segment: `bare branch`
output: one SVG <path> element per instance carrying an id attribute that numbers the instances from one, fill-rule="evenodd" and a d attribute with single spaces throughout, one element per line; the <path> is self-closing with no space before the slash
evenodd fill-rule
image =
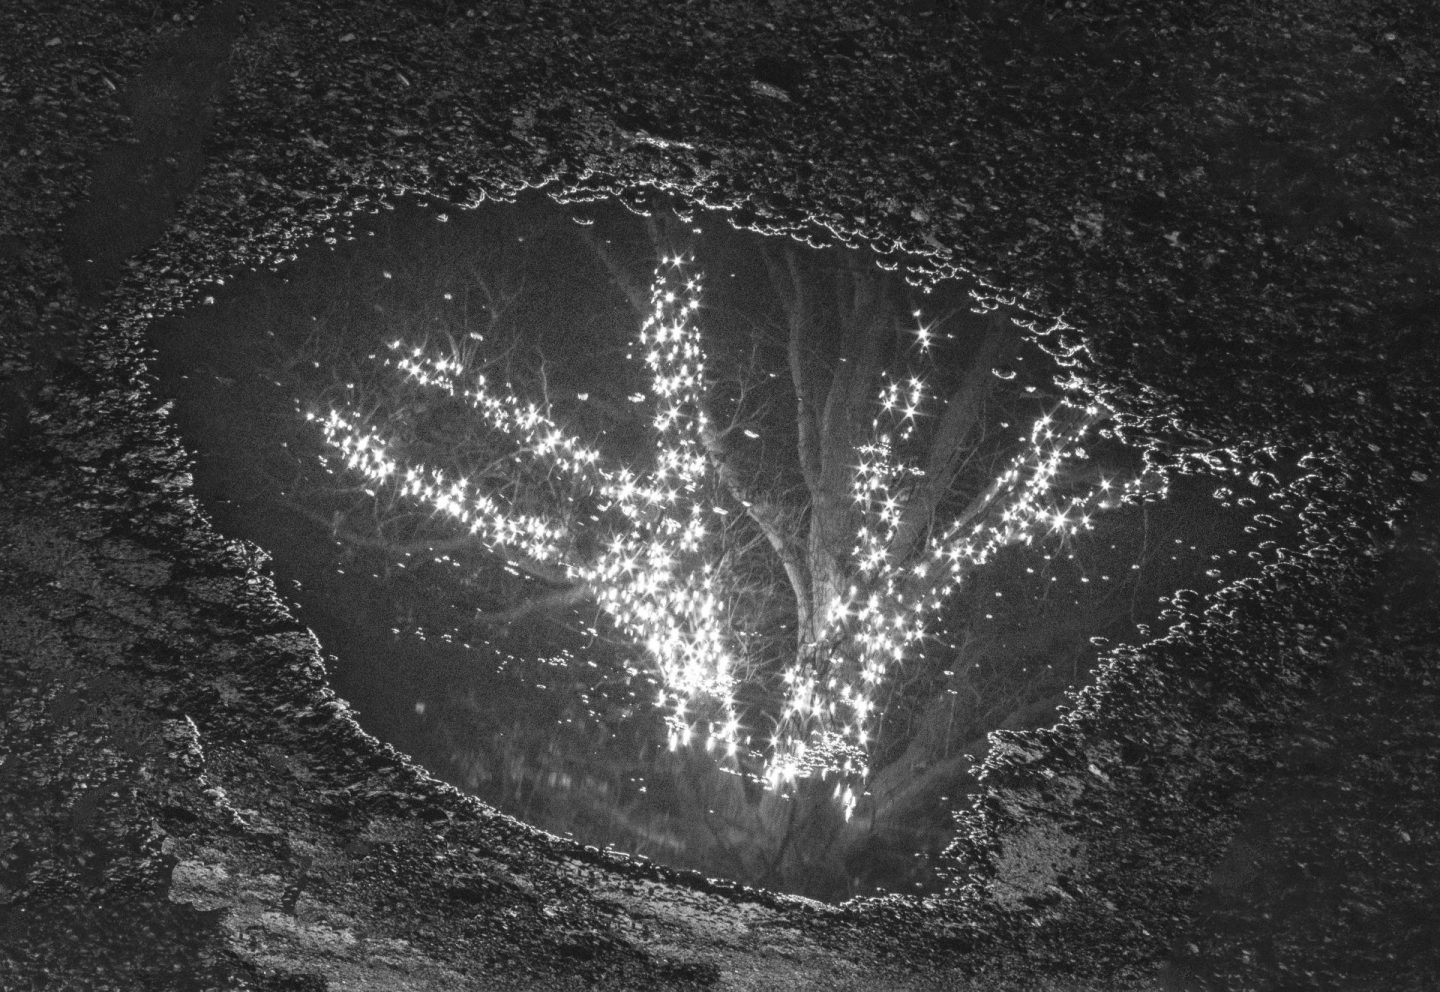
<path id="1" fill-rule="evenodd" d="M 473 549 L 475 539 L 467 534 L 443 539 L 429 540 L 399 541 L 357 531 L 344 526 L 345 514 L 339 510 L 328 516 L 286 500 L 282 505 L 291 512 L 308 520 L 328 531 L 333 538 L 346 544 L 397 555 L 442 553 Z"/>
<path id="2" fill-rule="evenodd" d="M 475 622 L 487 626 L 505 626 L 536 613 L 556 610 L 576 605 L 593 597 L 593 590 L 586 584 L 576 584 L 551 590 L 540 595 L 526 599 L 506 609 L 494 611 L 476 610 Z"/>
<path id="3" fill-rule="evenodd" d="M 579 236 L 591 249 L 604 267 L 614 283 L 622 292 L 639 318 L 643 319 L 650 313 L 650 300 L 648 292 L 636 284 L 605 243 L 595 237 L 591 229 L 582 227 L 578 229 Z M 656 242 L 657 252 L 660 245 Z"/>
<path id="4" fill-rule="evenodd" d="M 891 545 L 892 554 L 902 557 L 912 553 L 929 530 L 937 509 L 952 487 L 957 473 L 974 448 L 972 436 L 983 428 L 984 400 L 993 391 L 991 370 L 1015 355 L 1021 340 L 1020 332 L 1007 317 L 997 311 L 986 316 L 986 334 L 958 387 L 952 393 L 931 438 L 923 477 L 905 507 L 901 522 Z"/>
<path id="5" fill-rule="evenodd" d="M 870 409 L 875 399 L 876 380 L 882 368 L 886 342 L 893 340 L 899 329 L 894 306 L 887 306 L 875 270 L 858 254 L 847 255 L 847 265 L 852 285 L 851 304 L 848 310 L 841 313 L 841 319 L 854 337 L 846 352 L 853 365 L 847 394 L 834 396 L 837 402 L 833 413 L 827 406 L 826 429 L 838 429 L 853 418 L 858 411 Z M 853 439 L 853 430 L 844 432 Z"/>
<path id="6" fill-rule="evenodd" d="M 796 552 L 789 522 L 783 510 L 758 494 L 748 493 L 742 479 L 732 465 L 719 435 L 708 424 L 701 430 L 702 441 L 722 483 L 736 500 L 744 506 L 748 515 L 757 525 L 780 560 L 796 598 L 802 629 L 810 629 L 810 593 L 807 571 Z"/>
<path id="7" fill-rule="evenodd" d="M 788 246 L 784 249 L 786 268 L 783 272 L 770 253 L 765 253 L 765 260 L 772 282 L 785 308 L 788 327 L 787 358 L 796 398 L 796 420 L 799 434 L 798 455 L 803 477 L 812 495 L 819 491 L 821 466 L 813 365 L 804 352 L 804 338 L 810 317 L 810 301 L 793 256 L 793 252 Z"/>
<path id="8" fill-rule="evenodd" d="M 475 549 L 477 539 L 470 533 L 460 533 L 444 539 L 400 541 L 357 531 L 344 526 L 344 513 L 336 512 L 329 517 L 304 507 L 286 501 L 285 506 L 293 512 L 328 530 L 335 539 L 352 546 L 381 551 L 392 555 L 445 553 Z M 532 579 L 553 587 L 569 587 L 573 583 L 562 569 L 527 560 L 506 559 L 508 563 Z"/>

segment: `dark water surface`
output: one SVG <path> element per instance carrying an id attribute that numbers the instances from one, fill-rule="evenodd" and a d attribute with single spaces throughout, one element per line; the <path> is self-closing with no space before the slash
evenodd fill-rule
<path id="1" fill-rule="evenodd" d="M 470 212 L 411 203 L 357 219 L 360 238 L 317 248 L 281 273 L 239 276 L 207 307 L 155 326 L 156 374 L 196 459 L 198 494 L 222 530 L 271 551 L 278 584 L 325 648 L 335 689 L 358 709 L 361 724 L 457 786 L 543 829 L 706 873 L 831 900 L 880 891 L 927 891 L 940 884 L 932 859 L 948 843 L 949 809 L 962 804 L 988 730 L 1051 724 L 1067 689 L 1085 684 L 1107 643 L 1137 643 L 1164 631 L 1165 598 L 1179 588 L 1205 593 L 1256 572 L 1293 531 L 1277 466 L 1258 466 L 1254 478 L 1177 476 L 1162 499 L 1109 508 L 1087 532 L 1002 551 L 956 595 L 923 650 L 882 687 L 869 787 L 847 821 L 827 781 L 802 781 L 788 795 L 766 790 L 746 761 L 723 762 L 700 747 L 670 749 L 652 665 L 586 601 L 526 610 L 516 607 L 550 591 L 425 509 L 376 494 L 328 455 L 312 414 L 341 399 L 367 411 L 398 402 L 384 359 L 421 345 L 540 391 L 573 428 L 622 460 L 647 458 L 647 436 L 632 399 L 644 391 L 644 370 L 629 350 L 659 244 L 685 243 L 706 275 L 701 320 L 717 375 L 747 376 L 775 430 L 752 439 L 780 482 L 794 397 L 786 392 L 784 300 L 773 275 L 783 242 L 735 230 L 708 213 L 640 217 L 611 202 L 558 204 L 539 193 Z M 1033 346 L 995 372 L 996 393 L 986 400 L 993 457 L 1019 438 L 1064 371 Z M 946 285 L 927 295 L 866 260 L 860 267 L 936 332 L 936 363 L 965 363 L 964 322 L 977 319 L 967 287 Z M 416 393 L 388 415 L 437 457 L 476 436 L 463 407 Z M 1090 469 L 1120 481 L 1140 474 L 1140 455 L 1098 438 L 1087 445 Z M 820 287 L 857 267 L 838 250 L 816 251 L 784 241 Z M 758 602 L 736 623 L 783 624 L 784 609 Z"/>

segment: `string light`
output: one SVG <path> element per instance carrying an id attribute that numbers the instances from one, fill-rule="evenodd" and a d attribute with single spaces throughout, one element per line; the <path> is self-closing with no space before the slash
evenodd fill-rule
<path id="1" fill-rule="evenodd" d="M 640 399 L 651 403 L 656 466 L 647 472 L 606 464 L 599 451 L 564 431 L 544 408 L 480 374 L 466 379 L 464 363 L 394 341 L 388 363 L 415 385 L 463 400 L 490 429 L 509 435 L 516 444 L 516 460 L 532 460 L 564 474 L 578 493 L 594 497 L 602 513 L 617 513 L 625 524 L 591 557 L 579 555 L 572 526 L 563 518 L 528 512 L 462 479 L 448 479 L 442 470 L 421 466 L 401 470 L 391 441 L 365 426 L 365 417 L 353 409 L 332 409 L 317 419 L 325 438 L 344 465 L 376 484 L 396 483 L 399 493 L 462 525 L 490 550 L 562 570 L 567 579 L 592 591 L 598 604 L 627 636 L 646 649 L 660 676 L 659 704 L 665 712 L 672 749 L 699 739 L 733 756 L 742 736 L 734 700 L 736 662 L 713 564 L 704 554 L 712 535 L 707 523 L 706 479 L 710 470 L 701 437 L 706 424 L 702 401 L 706 357 L 693 319 L 699 305 L 701 276 L 684 272 L 689 260 L 676 255 L 655 273 L 650 312 L 636 339 L 650 374 L 648 390 Z M 694 721 L 707 712 L 703 727 Z"/>
<path id="2" fill-rule="evenodd" d="M 746 743 L 734 693 L 748 653 L 730 621 L 725 583 L 714 557 L 716 469 L 704 443 L 706 354 L 696 320 L 702 286 L 688 256 L 664 258 L 651 283 L 650 310 L 634 342 L 648 372 L 648 388 L 631 399 L 650 404 L 654 465 L 644 471 L 615 463 L 556 424 L 549 409 L 466 367 L 466 363 L 393 340 L 387 361 L 409 384 L 463 401 L 487 427 L 512 439 L 517 468 L 530 463 L 563 476 L 575 493 L 599 506 L 594 518 L 613 523 L 597 549 L 582 553 L 572 519 L 523 508 L 506 496 L 424 465 L 404 467 L 395 442 L 368 426 L 368 417 L 351 406 L 312 415 L 338 460 L 375 486 L 386 485 L 460 526 L 495 553 L 560 571 L 569 582 L 585 588 L 625 635 L 645 650 L 659 679 L 657 695 L 673 750 L 696 742 L 733 758 Z M 918 551 L 900 546 L 910 494 L 925 474 L 909 453 L 934 402 L 922 377 L 881 379 L 869 439 L 857 447 L 849 487 L 858 525 L 844 577 L 815 616 L 813 630 L 781 671 L 784 695 L 761 777 L 779 790 L 806 776 L 837 774 L 836 796 L 848 816 L 856 803 L 855 785 L 869 774 L 867 755 L 881 687 L 889 674 L 912 654 L 938 612 L 970 575 L 1006 545 L 1088 530 L 1092 513 L 1139 489 L 1104 479 L 1092 490 L 1057 501 L 1054 492 L 1066 461 L 1084 456 L 1079 443 L 1102 417 L 1100 408 L 1063 401 L 1035 420 L 1024 446 L 965 511 L 926 537 Z M 917 332 L 922 353 L 932 348 L 932 331 L 922 324 Z"/>

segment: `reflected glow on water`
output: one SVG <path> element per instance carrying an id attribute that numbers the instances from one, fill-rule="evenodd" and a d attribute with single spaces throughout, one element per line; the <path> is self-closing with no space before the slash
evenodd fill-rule
<path id="1" fill-rule="evenodd" d="M 158 369 L 198 458 L 197 487 L 222 528 L 272 550 L 277 574 L 332 657 L 332 678 L 367 728 L 497 807 L 550 830 L 715 874 L 827 898 L 937 884 L 929 858 L 948 842 L 949 811 L 968 792 L 986 730 L 1048 724 L 1069 687 L 1084 684 L 1104 642 L 1144 638 L 1178 586 L 1210 590 L 1258 568 L 1260 529 L 1283 533 L 1283 515 L 1259 523 L 1243 501 L 1273 501 L 1277 478 L 1209 480 L 1178 476 L 1165 494 L 1134 452 L 1104 439 L 1107 411 L 1081 395 L 1009 317 L 956 286 L 926 294 L 855 256 L 737 232 L 711 217 L 637 216 L 605 203 L 565 207 L 536 194 L 511 207 L 492 205 L 442 224 L 420 207 L 364 221 L 376 235 L 275 278 L 242 280 L 217 307 L 157 327 Z"/>
<path id="2" fill-rule="evenodd" d="M 1059 398 L 1033 421 L 1026 442 L 981 491 L 954 503 L 926 499 L 928 489 L 950 489 L 958 476 L 949 466 L 963 456 L 955 414 L 929 394 L 920 369 L 881 370 L 869 430 L 854 444 L 847 426 L 826 425 L 844 447 L 802 436 L 800 459 L 841 450 L 852 458 L 829 482 L 807 472 L 808 530 L 773 527 L 776 495 L 744 478 L 707 413 L 706 343 L 698 325 L 701 276 L 683 255 L 664 256 L 651 278 L 650 311 L 633 342 L 647 369 L 646 389 L 638 396 L 651 413 L 652 468 L 609 463 L 597 448 L 567 432 L 547 397 L 530 398 L 453 358 L 396 339 L 382 365 L 405 377 L 398 404 L 417 388 L 460 401 L 478 416 L 465 437 L 495 440 L 497 456 L 533 462 L 547 471 L 548 491 L 538 494 L 522 480 L 530 466 L 513 465 L 499 478 L 475 482 L 450 467 L 404 463 L 405 441 L 377 427 L 374 395 L 347 397 L 344 406 L 308 413 L 343 466 L 396 499 L 413 501 L 448 519 L 488 550 L 531 575 L 594 601 L 643 655 L 658 679 L 670 750 L 695 744 L 733 759 L 742 747 L 765 764 L 759 780 L 774 790 L 811 775 L 837 775 L 847 818 L 869 770 L 867 757 L 879 687 L 925 638 L 927 626 L 969 576 L 1007 545 L 1070 538 L 1092 527 L 1091 514 L 1136 496 L 1139 480 L 1115 484 L 1105 476 L 1069 496 L 1057 494 L 1066 466 L 1102 415 L 1100 408 Z M 794 565 L 787 574 L 807 629 L 783 658 L 746 657 L 745 645 L 731 635 L 725 554 L 714 518 L 747 515 L 769 540 L 778 566 Z M 779 730 L 761 753 L 742 732 L 735 696 L 738 671 L 755 668 L 783 670 Z M 849 556 L 815 548 L 817 532 L 855 528 Z M 932 516 L 921 533 L 906 535 L 907 517 L 918 505 Z M 844 582 L 821 588 L 814 577 L 829 568 Z M 918 350 L 929 358 L 933 333 L 922 325 Z M 756 417 L 740 421 L 751 434 L 765 425 Z M 872 334 L 890 336 L 896 328 L 874 323 Z M 582 517 L 573 511 L 581 503 L 595 511 Z M 963 392 L 948 402 L 969 403 Z"/>

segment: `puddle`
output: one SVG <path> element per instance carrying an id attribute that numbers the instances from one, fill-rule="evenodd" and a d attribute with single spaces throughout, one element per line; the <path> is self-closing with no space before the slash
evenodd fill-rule
<path id="1" fill-rule="evenodd" d="M 357 219 L 360 237 L 320 246 L 281 273 L 237 277 L 209 306 L 154 326 L 155 370 L 196 459 L 197 492 L 222 531 L 268 548 L 280 587 L 326 648 L 334 685 L 370 731 L 499 809 L 557 834 L 739 881 L 826 899 L 938 887 L 934 865 L 990 729 L 1049 725 L 1069 689 L 1084 684 L 1105 647 L 1161 634 L 1165 598 L 1179 588 L 1205 593 L 1257 571 L 1286 533 L 1279 479 L 1178 477 L 1147 500 L 1139 454 L 1103 437 L 1105 413 L 1060 395 L 1061 367 L 958 284 L 923 292 L 867 255 L 735 231 L 707 212 L 635 214 L 610 201 L 560 204 L 537 192 L 470 212 L 409 203 Z"/>

